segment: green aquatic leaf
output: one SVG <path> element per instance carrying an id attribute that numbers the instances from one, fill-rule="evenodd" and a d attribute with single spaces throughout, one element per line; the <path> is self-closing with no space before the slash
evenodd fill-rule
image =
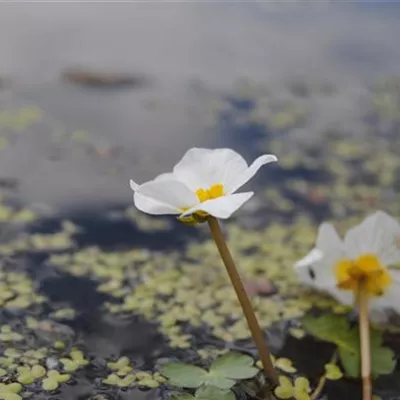
<path id="1" fill-rule="evenodd" d="M 45 378 L 42 382 L 42 388 L 46 391 L 52 391 L 57 389 L 59 385 L 59 384 L 56 379 L 50 378 Z"/>
<path id="2" fill-rule="evenodd" d="M 338 380 L 342 378 L 343 376 L 343 374 L 339 367 L 336 364 L 330 363 L 326 364 L 325 365 L 325 375 L 327 379 L 332 380 Z"/>
<path id="3" fill-rule="evenodd" d="M 171 396 L 170 400 L 195 400 L 195 397 L 187 393 L 183 393 L 181 394 L 175 394 Z"/>
<path id="4" fill-rule="evenodd" d="M 333 343 L 343 348 L 352 350 L 354 347 L 354 335 L 350 328 L 348 320 L 343 316 L 329 314 L 325 314 L 322 316 L 316 317 L 309 314 L 303 317 L 302 322 L 303 327 L 312 335 L 321 340 Z"/>
<path id="5" fill-rule="evenodd" d="M 199 367 L 193 365 L 181 363 L 170 363 L 165 365 L 161 369 L 161 373 L 169 379 L 170 383 L 176 386 L 188 388 L 197 388 L 207 381 L 207 377 L 208 373 L 203 369 Z"/>
<path id="6" fill-rule="evenodd" d="M 360 377 L 360 348 L 358 327 L 351 328 L 347 319 L 342 316 L 327 314 L 321 317 L 315 317 L 307 315 L 303 319 L 303 325 L 307 331 L 319 339 L 330 342 L 337 345 L 340 359 L 347 375 L 353 377 Z M 370 331 L 371 345 L 372 373 L 373 377 L 391 373 L 395 367 L 395 360 L 393 350 L 383 346 L 382 333 L 371 329 Z"/>
<path id="7" fill-rule="evenodd" d="M 294 387 L 291 381 L 288 377 L 281 375 L 283 376 L 279 376 L 279 385 L 274 389 L 274 393 L 278 399 L 280 399 L 284 400 L 292 398 L 294 393 Z"/>
<path id="8" fill-rule="evenodd" d="M 217 371 L 210 371 L 206 376 L 203 383 L 207 385 L 213 386 L 217 387 L 221 389 L 230 389 L 236 383 L 235 380 L 226 377 L 221 373 Z"/>
<path id="9" fill-rule="evenodd" d="M 22 385 L 18 383 L 9 383 L 11 384 L 0 383 L 0 399 L 2 398 L 6 400 L 11 399 L 16 399 L 19 397 L 15 397 L 22 390 Z M 6 394 L 11 396 L 6 397 Z M 14 395 L 14 398 L 13 396 L 10 395 L 12 395 Z"/>
<path id="10" fill-rule="evenodd" d="M 1 392 L 0 390 L 0 399 L 3 400 L 22 400 L 22 397 L 20 395 L 13 393 L 9 393 Z"/>
<path id="11" fill-rule="evenodd" d="M 222 356 L 212 363 L 210 367 L 210 373 L 215 374 L 221 375 L 227 378 L 234 379 L 248 379 L 254 377 L 260 371 L 254 366 L 254 362 L 253 358 L 247 355 L 232 352 Z"/>
<path id="12" fill-rule="evenodd" d="M 47 375 L 48 378 L 55 380 L 59 383 L 64 383 L 68 381 L 71 377 L 71 375 L 69 374 L 62 374 L 59 372 L 55 370 L 50 370 Z"/>
<path id="13" fill-rule="evenodd" d="M 195 396 L 195 398 L 201 400 L 235 400 L 235 396 L 233 392 L 229 390 L 220 389 L 220 388 L 213 386 L 202 386 L 196 391 Z"/>
<path id="14" fill-rule="evenodd" d="M 34 365 L 31 370 L 31 373 L 35 379 L 41 378 L 42 377 L 46 375 L 46 370 L 43 366 L 39 365 Z"/>

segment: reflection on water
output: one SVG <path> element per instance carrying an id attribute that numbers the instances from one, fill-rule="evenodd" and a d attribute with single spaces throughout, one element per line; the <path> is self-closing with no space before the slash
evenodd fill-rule
<path id="1" fill-rule="evenodd" d="M 68 207 L 76 203 L 127 202 L 130 193 L 126 183 L 129 177 L 145 180 L 172 166 L 188 147 L 233 145 L 230 132 L 222 133 L 217 115 L 230 105 L 221 100 L 232 91 L 244 91 L 238 79 L 245 78 L 256 86 L 274 87 L 273 102 L 286 102 L 285 82 L 296 81 L 327 82 L 335 86 L 337 92 L 324 107 L 318 107 L 318 97 L 310 101 L 312 116 L 305 122 L 296 124 L 299 134 L 307 137 L 339 120 L 346 119 L 347 129 L 359 131 L 358 120 L 363 113 L 359 108 L 359 97 L 365 90 L 365 84 L 378 74 L 391 74 L 400 66 L 400 51 L 394 39 L 400 30 L 395 17 L 400 9 L 394 5 L 344 4 L 259 3 L 115 4 L 21 3 L 0 5 L 0 77 L 10 78 L 9 89 L 3 89 L 1 104 L 8 109 L 31 103 L 45 110 L 44 122 L 29 131 L 29 138 L 37 145 L 16 143 L 0 161 L 2 175 L 16 177 L 21 180 L 21 197 L 30 201 L 47 202 Z M 59 82 L 64 71 L 74 67 L 107 73 L 145 76 L 148 84 L 135 88 L 95 90 Z M 76 130 L 89 131 L 89 138 L 105 155 L 100 162 L 91 154 L 77 155 L 59 138 Z M 267 113 L 264 98 L 257 102 L 258 118 Z M 57 140 L 62 142 L 60 151 L 57 145 Z M 112 153 L 113 163 L 107 162 Z"/>

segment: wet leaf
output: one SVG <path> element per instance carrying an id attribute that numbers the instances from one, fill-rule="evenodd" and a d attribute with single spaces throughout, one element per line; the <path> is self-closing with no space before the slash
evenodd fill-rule
<path id="1" fill-rule="evenodd" d="M 59 385 L 59 384 L 57 381 L 57 380 L 50 378 L 45 378 L 42 382 L 42 388 L 46 391 L 52 391 L 57 389 Z"/>
<path id="2" fill-rule="evenodd" d="M 277 368 L 285 372 L 290 373 L 294 373 L 297 371 L 296 368 L 293 367 L 292 362 L 290 359 L 286 358 L 277 358 L 274 364 Z"/>
<path id="3" fill-rule="evenodd" d="M 207 371 L 199 367 L 193 365 L 181 363 L 170 363 L 165 365 L 161 369 L 161 373 L 169 379 L 170 383 L 176 386 L 188 388 L 197 388 L 207 381 Z"/>
<path id="4" fill-rule="evenodd" d="M 351 328 L 348 321 L 345 317 L 336 315 L 327 315 L 320 317 L 307 316 L 303 318 L 303 324 L 307 331 L 322 340 L 336 344 L 338 347 L 339 356 L 347 375 L 353 377 L 360 377 L 360 349 L 358 328 Z M 383 346 L 382 332 L 370 330 L 371 343 L 372 373 L 373 377 L 378 377 L 379 375 L 390 374 L 395 368 L 395 361 L 394 354 L 392 350 Z"/>
<path id="5" fill-rule="evenodd" d="M 338 380 L 342 378 L 343 376 L 342 372 L 338 366 L 335 364 L 329 363 L 325 365 L 325 375 L 327 379 L 332 380 Z"/>
<path id="6" fill-rule="evenodd" d="M 0 390 L 0 399 L 3 400 L 22 400 L 22 397 L 20 395 L 13 393 L 7 393 L 1 392 L 1 388 Z"/>
<path id="7" fill-rule="evenodd" d="M 187 393 L 182 393 L 184 394 L 175 394 L 171 396 L 171 400 L 195 400 L 195 397 Z"/>
<path id="8" fill-rule="evenodd" d="M 294 393 L 294 389 L 293 385 L 291 381 L 288 377 L 284 376 L 279 376 L 279 385 L 275 388 L 274 392 L 277 397 L 278 398 L 283 400 L 292 398 Z"/>
<path id="9" fill-rule="evenodd" d="M 237 353 L 229 353 L 222 356 L 211 364 L 210 369 L 210 373 L 223 376 L 227 378 L 234 379 L 248 379 L 254 377 L 259 371 L 254 365 L 254 361 L 252 357 L 245 355 Z"/>
<path id="10" fill-rule="evenodd" d="M 228 390 L 224 390 L 217 387 L 211 386 L 203 386 L 196 390 L 195 398 L 201 400 L 235 400 L 235 396 L 232 391 Z"/>

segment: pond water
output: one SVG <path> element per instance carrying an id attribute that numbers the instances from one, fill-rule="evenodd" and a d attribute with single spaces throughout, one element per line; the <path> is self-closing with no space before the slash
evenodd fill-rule
<path id="1" fill-rule="evenodd" d="M 0 257 L 0 352 L 0 384 L 22 383 L 21 396 L 36 399 L 167 399 L 171 391 L 156 371 L 168 359 L 204 364 L 229 348 L 256 354 L 223 267 L 205 226 L 186 227 L 171 218 L 146 216 L 133 209 L 129 179 L 144 181 L 171 169 L 189 147 L 232 147 L 249 161 L 263 153 L 278 154 L 279 164 L 263 168 L 252 183 L 257 195 L 223 227 L 275 356 L 293 361 L 282 373 L 306 376 L 314 389 L 335 347 L 300 333 L 299 319 L 313 306 L 325 312 L 343 312 L 333 300 L 304 290 L 295 278 L 292 265 L 312 248 L 319 222 L 333 220 L 341 232 L 378 208 L 400 219 L 399 176 L 400 77 L 399 6 L 388 2 L 252 3 L 198 2 L 176 3 L 0 3 Z M 346 378 L 328 382 L 321 396 L 331 399 L 359 399 L 361 395 L 358 380 Z M 71 376 L 47 387 L 44 376 L 24 380 L 18 367 L 38 364 Z M 376 380 L 375 391 L 384 400 L 400 397 L 399 369 Z M 395 316 L 385 328 L 385 341 L 397 355 L 399 349 L 398 322 Z M 257 398 L 236 386 L 237 398 Z M 124 356 L 129 357 L 129 365 L 111 363 Z"/>

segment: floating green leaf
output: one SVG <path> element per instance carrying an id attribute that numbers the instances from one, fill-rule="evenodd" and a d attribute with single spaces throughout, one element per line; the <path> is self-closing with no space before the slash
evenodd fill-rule
<path id="1" fill-rule="evenodd" d="M 359 335 L 357 327 L 351 327 L 348 321 L 344 316 L 332 315 L 327 314 L 320 317 L 316 317 L 308 315 L 303 318 L 303 325 L 307 331 L 319 339 L 333 343 L 337 345 L 340 359 L 347 374 L 352 377 L 360 377 L 360 354 Z M 383 340 L 381 332 L 370 330 L 371 344 L 372 374 L 375 378 L 380 375 L 389 374 L 393 371 L 395 364 L 394 354 L 392 350 L 383 346 Z"/>
<path id="2" fill-rule="evenodd" d="M 176 394 L 171 397 L 171 400 L 235 400 L 235 396 L 233 392 L 229 390 L 225 390 L 214 386 L 202 386 L 196 390 L 195 396 L 187 393 Z"/>
<path id="3" fill-rule="evenodd" d="M 293 398 L 297 400 L 310 400 L 310 394 L 311 390 L 309 382 L 305 377 L 299 377 L 295 379 L 294 384 L 287 376 L 279 376 L 279 385 L 275 388 L 274 392 L 277 398 L 284 400 Z"/>
<path id="4" fill-rule="evenodd" d="M 45 378 L 42 382 L 42 388 L 46 391 L 52 391 L 57 389 L 59 385 L 59 384 L 56 379 L 52 378 Z"/>
<path id="5" fill-rule="evenodd" d="M 341 370 L 340 369 L 337 365 L 332 363 L 329 363 L 325 365 L 325 375 L 327 379 L 332 380 L 337 380 L 341 379 L 343 375 Z"/>
<path id="6" fill-rule="evenodd" d="M 254 361 L 252 357 L 245 355 L 237 353 L 229 353 L 222 356 L 211 364 L 210 369 L 210 373 L 217 374 L 221 375 L 227 378 L 234 379 L 248 379 L 254 377 L 259 371 L 254 365 Z"/>
<path id="7" fill-rule="evenodd" d="M 164 376 L 168 378 L 171 384 L 181 387 L 190 388 L 197 388 L 207 381 L 207 377 L 208 373 L 203 369 L 199 367 L 193 365 L 181 363 L 170 363 L 165 365 L 161 368 L 161 372 Z"/>
<path id="8" fill-rule="evenodd" d="M 187 393 L 182 393 L 184 394 L 175 394 L 171 396 L 171 400 L 195 400 L 195 397 Z"/>
<path id="9" fill-rule="evenodd" d="M 196 390 L 195 398 L 201 400 L 235 400 L 235 396 L 232 391 L 228 390 L 221 389 L 217 387 L 211 386 L 203 386 Z"/>
<path id="10" fill-rule="evenodd" d="M 167 364 L 161 369 L 162 374 L 169 378 L 170 382 L 177 386 L 189 388 L 197 388 L 203 385 L 214 386 L 223 389 L 230 389 L 238 379 L 247 379 L 256 375 L 259 371 L 254 365 L 254 360 L 249 356 L 236 353 L 229 353 L 224 355 L 212 363 L 208 372 L 202 368 L 188 364 L 176 363 Z"/>

